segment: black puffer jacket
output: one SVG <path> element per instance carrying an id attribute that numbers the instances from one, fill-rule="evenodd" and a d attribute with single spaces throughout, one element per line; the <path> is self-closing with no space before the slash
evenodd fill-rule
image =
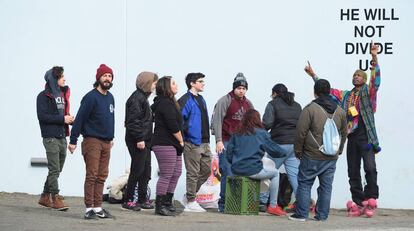
<path id="1" fill-rule="evenodd" d="M 137 88 L 128 99 L 126 103 L 125 123 L 126 131 L 125 139 L 128 141 L 137 142 L 144 141 L 148 144 L 151 140 L 152 136 L 153 122 L 153 118 L 146 93 L 141 90 L 142 89 Z"/>
<path id="2" fill-rule="evenodd" d="M 267 130 L 271 130 L 270 132 L 272 140 L 280 144 L 293 144 L 295 139 L 296 125 L 300 116 L 302 109 L 300 105 L 295 101 L 294 101 L 292 105 L 288 105 L 281 97 L 277 97 L 269 102 L 263 117 L 263 124 Z"/>

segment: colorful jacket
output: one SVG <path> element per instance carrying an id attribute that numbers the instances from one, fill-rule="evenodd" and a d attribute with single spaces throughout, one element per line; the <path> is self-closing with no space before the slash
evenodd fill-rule
<path id="1" fill-rule="evenodd" d="M 366 131 L 368 138 L 368 143 L 373 149 L 375 154 L 380 151 L 379 143 L 376 131 L 374 115 L 376 111 L 377 105 L 377 94 L 380 84 L 381 79 L 380 75 L 380 68 L 377 63 L 374 68 L 371 69 L 371 75 L 370 79 L 369 84 L 364 84 L 358 91 L 355 87 L 351 90 L 342 90 L 331 88 L 331 95 L 335 97 L 339 101 L 340 105 L 347 113 L 347 121 L 348 135 L 355 131 L 358 126 L 359 119 L 362 118 L 366 126 Z M 354 105 L 360 116 L 352 116 L 349 112 L 349 108 Z M 314 79 L 317 80 L 317 77 Z"/>

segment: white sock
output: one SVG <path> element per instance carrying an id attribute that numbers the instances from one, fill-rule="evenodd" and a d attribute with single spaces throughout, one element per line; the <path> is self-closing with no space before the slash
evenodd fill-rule
<path id="1" fill-rule="evenodd" d="M 90 211 L 94 209 L 92 208 L 86 208 L 85 213 L 89 212 Z"/>
<path id="2" fill-rule="evenodd" d="M 102 209 L 102 207 L 94 207 L 93 209 L 96 213 L 101 211 Z"/>

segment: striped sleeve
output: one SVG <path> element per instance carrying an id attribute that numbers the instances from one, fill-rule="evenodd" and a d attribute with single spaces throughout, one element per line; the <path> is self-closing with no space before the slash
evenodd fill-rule
<path id="1" fill-rule="evenodd" d="M 379 88 L 381 79 L 380 68 L 378 64 L 376 64 L 375 69 L 374 67 L 371 71 L 371 78 L 369 84 L 369 92 L 370 100 L 374 114 L 376 112 L 377 102 L 377 92 Z"/>

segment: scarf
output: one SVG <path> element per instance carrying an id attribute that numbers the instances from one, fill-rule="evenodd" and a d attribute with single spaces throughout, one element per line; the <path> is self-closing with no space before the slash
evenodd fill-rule
<path id="1" fill-rule="evenodd" d="M 361 90 L 356 90 L 355 88 L 351 91 L 347 92 L 345 96 L 341 106 L 346 110 L 351 107 L 355 106 L 360 114 L 366 126 L 366 131 L 368 138 L 368 142 L 369 148 L 373 148 L 374 154 L 381 150 L 378 139 L 376 131 L 374 115 L 373 107 L 372 107 L 369 94 L 368 85 L 364 84 L 360 89 Z M 348 127 L 349 133 L 353 132 L 358 125 L 358 120 L 359 116 L 352 117 L 351 115 L 348 115 Z"/>

